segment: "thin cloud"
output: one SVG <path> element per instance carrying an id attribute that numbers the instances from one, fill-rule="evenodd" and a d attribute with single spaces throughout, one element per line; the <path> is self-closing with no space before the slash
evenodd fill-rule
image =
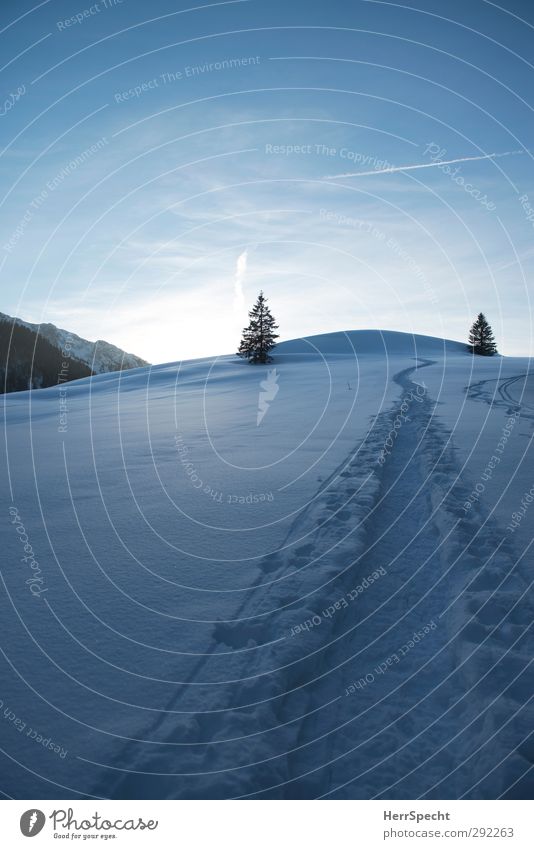
<path id="1" fill-rule="evenodd" d="M 455 164 L 470 161 L 493 159 L 522 154 L 526 151 L 520 150 L 512 151 L 465 157 L 448 160 L 439 160 L 427 163 L 423 163 L 400 166 L 395 166 L 388 168 L 359 172 L 352 172 L 335 175 L 328 175 L 322 179 L 335 179 L 372 176 L 374 175 L 392 173 L 422 169 Z"/>

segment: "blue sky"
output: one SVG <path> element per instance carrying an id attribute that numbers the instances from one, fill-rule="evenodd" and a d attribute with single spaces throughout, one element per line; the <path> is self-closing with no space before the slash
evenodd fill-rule
<path id="1" fill-rule="evenodd" d="M 534 268 L 533 63 L 534 9 L 529 2 L 406 2 L 268 2 L 253 0 L 196 6 L 165 0 L 3 2 L 0 14 L 2 48 L 0 253 L 1 311 L 33 321 L 51 321 L 90 339 L 104 338 L 155 363 L 234 351 L 249 307 L 262 287 L 279 322 L 282 339 L 333 330 L 376 327 L 463 339 L 474 315 L 482 309 L 491 321 L 504 354 L 528 354 L 533 351 L 530 291 Z M 433 163 L 433 167 L 396 171 L 390 168 Z M 448 167 L 439 162 L 481 156 Z"/>

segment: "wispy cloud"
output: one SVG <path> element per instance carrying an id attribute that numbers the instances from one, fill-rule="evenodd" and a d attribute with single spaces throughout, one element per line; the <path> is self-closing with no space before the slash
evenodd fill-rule
<path id="1" fill-rule="evenodd" d="M 351 172 L 334 175 L 328 175 L 322 179 L 336 179 L 358 177 L 362 177 L 422 169 L 437 167 L 471 161 L 490 160 L 498 158 L 522 154 L 526 151 L 520 150 L 515 151 L 499 152 L 489 154 L 451 159 L 452 160 L 436 160 L 431 162 L 390 167 L 382 169 L 356 172 Z"/>

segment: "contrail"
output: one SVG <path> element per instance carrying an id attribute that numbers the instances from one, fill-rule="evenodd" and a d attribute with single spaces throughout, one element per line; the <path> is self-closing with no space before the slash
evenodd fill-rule
<path id="1" fill-rule="evenodd" d="M 237 314 L 241 314 L 245 308 L 245 302 L 243 288 L 244 279 L 246 274 L 248 257 L 248 249 L 245 249 L 239 256 L 236 263 L 236 271 L 234 281 L 234 310 Z"/>
<path id="2" fill-rule="evenodd" d="M 353 177 L 363 177 L 381 174 L 400 172 L 455 164 L 470 161 L 484 160 L 522 154 L 526 151 L 521 150 L 512 151 L 465 157 L 448 160 L 437 160 L 432 162 L 400 166 L 394 166 L 389 168 L 359 172 L 352 172 L 335 175 L 328 175 L 322 179 L 337 179 Z"/>

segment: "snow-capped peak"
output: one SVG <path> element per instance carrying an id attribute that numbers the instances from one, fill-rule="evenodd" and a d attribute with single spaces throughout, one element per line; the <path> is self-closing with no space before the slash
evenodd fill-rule
<path id="1" fill-rule="evenodd" d="M 68 355 L 84 363 L 96 374 L 142 367 L 150 365 L 145 360 L 132 354 L 126 352 L 114 345 L 103 340 L 92 342 L 82 338 L 76 334 L 60 328 L 50 323 L 35 324 L 0 313 L 0 320 L 10 322 L 26 328 L 46 339 L 49 343 L 61 350 L 66 351 Z"/>

